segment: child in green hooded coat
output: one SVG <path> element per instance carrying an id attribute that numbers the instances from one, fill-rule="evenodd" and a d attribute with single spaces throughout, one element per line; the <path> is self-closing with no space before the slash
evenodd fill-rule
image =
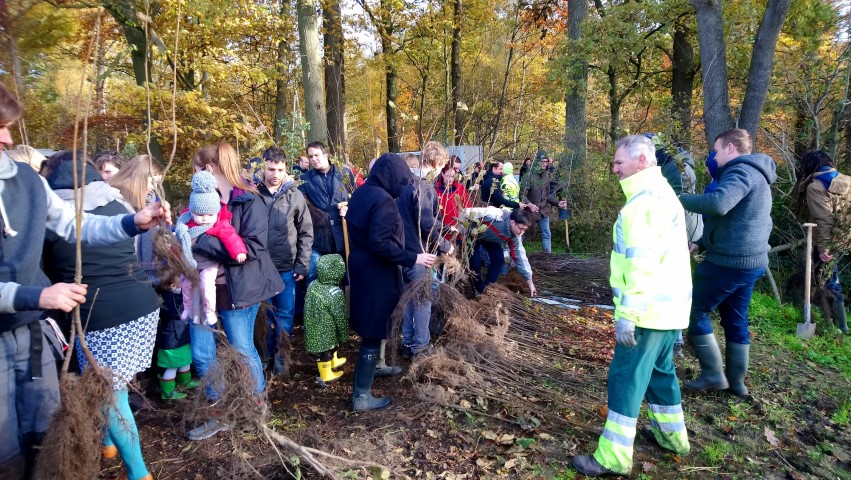
<path id="1" fill-rule="evenodd" d="M 310 284 L 305 297 L 304 318 L 305 332 L 304 336 L 306 352 L 318 355 L 317 365 L 321 379 L 326 382 L 335 380 L 344 373 L 332 371 L 346 362 L 346 358 L 338 358 L 336 350 L 338 346 L 349 339 L 348 316 L 344 292 L 339 286 L 345 272 L 345 263 L 338 253 L 321 256 L 317 264 L 317 280 Z"/>

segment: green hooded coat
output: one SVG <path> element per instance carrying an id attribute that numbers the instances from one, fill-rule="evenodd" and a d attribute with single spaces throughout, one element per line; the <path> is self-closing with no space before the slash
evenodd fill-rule
<path id="1" fill-rule="evenodd" d="M 318 279 L 309 285 L 305 299 L 304 319 L 305 329 L 304 341 L 306 352 L 316 354 L 336 349 L 341 343 L 346 342 L 349 338 L 348 314 L 346 309 L 345 294 L 339 286 L 345 272 L 345 263 L 338 253 L 321 256 L 317 264 L 317 271 Z"/>

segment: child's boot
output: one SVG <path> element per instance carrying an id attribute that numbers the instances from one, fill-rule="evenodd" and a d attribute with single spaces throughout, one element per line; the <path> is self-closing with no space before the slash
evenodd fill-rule
<path id="1" fill-rule="evenodd" d="M 192 378 L 191 371 L 182 372 L 178 371 L 176 377 L 176 385 L 182 389 L 192 389 L 197 388 L 201 383 L 197 380 Z"/>
<path id="2" fill-rule="evenodd" d="M 176 384 L 175 379 L 166 380 L 160 377 L 159 381 L 162 393 L 160 397 L 164 400 L 173 400 L 185 398 L 188 395 L 186 394 L 175 390 Z"/>
<path id="3" fill-rule="evenodd" d="M 337 354 L 337 351 L 335 350 L 332 357 L 331 362 L 332 368 L 335 369 L 345 364 L 347 360 L 345 357 L 340 358 Z"/>
<path id="4" fill-rule="evenodd" d="M 205 312 L 205 325 L 210 326 L 216 325 L 218 321 L 217 313 L 214 311 L 210 312 Z"/>
<path id="5" fill-rule="evenodd" d="M 102 451 L 102 459 L 112 459 L 118 457 L 118 448 L 114 445 L 104 445 Z"/>
<path id="6" fill-rule="evenodd" d="M 320 377 L 324 382 L 329 382 L 335 380 L 339 378 L 343 375 L 343 372 L 336 372 L 332 370 L 332 361 L 318 361 L 317 366 L 319 371 Z"/>

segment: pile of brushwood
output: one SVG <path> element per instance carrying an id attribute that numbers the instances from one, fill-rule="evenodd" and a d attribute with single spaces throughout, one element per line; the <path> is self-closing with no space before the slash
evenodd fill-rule
<path id="1" fill-rule="evenodd" d="M 393 396 L 396 405 L 386 411 L 353 415 L 348 409 L 352 365 L 344 366 L 345 377 L 326 386 L 315 380 L 315 363 L 302 350 L 299 330 L 292 339 L 291 378 L 272 380 L 266 397 L 258 397 L 252 392 L 253 382 L 241 356 L 218 334 L 218 363 L 203 381 L 219 393 L 214 404 L 199 392 L 193 400 L 178 405 L 156 402 L 137 414 L 145 455 L 157 478 L 227 477 L 232 478 L 291 478 L 303 475 L 336 478 L 351 476 L 404 478 L 423 468 L 432 469 L 435 459 L 427 452 L 448 448 L 439 458 L 446 458 L 457 446 L 439 433 L 448 427 L 440 423 L 448 410 L 487 419 L 506 428 L 533 433 L 541 438 L 563 438 L 569 430 L 571 445 L 593 441 L 601 427 L 601 407 L 605 406 L 606 371 L 614 348 L 612 311 L 587 305 L 575 311 L 531 301 L 522 278 L 513 272 L 478 296 L 470 294 L 463 265 L 450 257 L 436 267 L 445 274 L 435 294 L 427 277 L 407 290 L 392 320 L 397 332 L 405 302 L 430 298 L 445 325 L 432 354 L 414 359 L 400 378 L 376 380 L 376 393 Z M 588 305 L 608 303 L 607 261 L 599 258 L 578 259 L 565 255 L 532 255 L 530 259 L 539 289 L 578 299 Z M 208 441 L 192 443 L 184 439 L 184 432 L 211 417 L 234 427 Z M 480 454 L 446 468 L 459 475 L 465 470 L 471 479 L 492 470 L 479 447 Z M 93 429 L 84 435 L 88 451 L 97 452 L 98 431 Z M 571 449 L 558 442 L 554 452 L 540 453 L 549 461 Z M 74 471 L 97 471 L 97 457 L 92 457 Z M 357 341 L 340 349 L 354 364 Z M 397 344 L 388 347 L 388 363 L 396 363 Z M 120 464 L 102 471 L 101 478 L 113 478 Z M 367 434 L 379 425 L 386 431 L 379 440 Z M 420 422 L 435 429 L 425 435 L 417 428 Z M 508 436 L 487 440 L 497 443 Z"/>

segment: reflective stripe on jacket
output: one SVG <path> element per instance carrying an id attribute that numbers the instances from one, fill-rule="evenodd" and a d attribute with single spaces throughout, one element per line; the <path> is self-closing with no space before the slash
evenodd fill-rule
<path id="1" fill-rule="evenodd" d="M 684 212 L 672 189 L 662 175 L 659 167 L 651 167 L 636 173 L 620 182 L 627 200 L 620 212 L 613 229 L 614 245 L 610 260 L 611 268 L 610 282 L 613 292 L 616 319 L 622 318 L 633 322 L 639 327 L 658 330 L 682 329 L 688 327 L 691 302 L 692 286 L 688 242 L 686 234 Z"/>

